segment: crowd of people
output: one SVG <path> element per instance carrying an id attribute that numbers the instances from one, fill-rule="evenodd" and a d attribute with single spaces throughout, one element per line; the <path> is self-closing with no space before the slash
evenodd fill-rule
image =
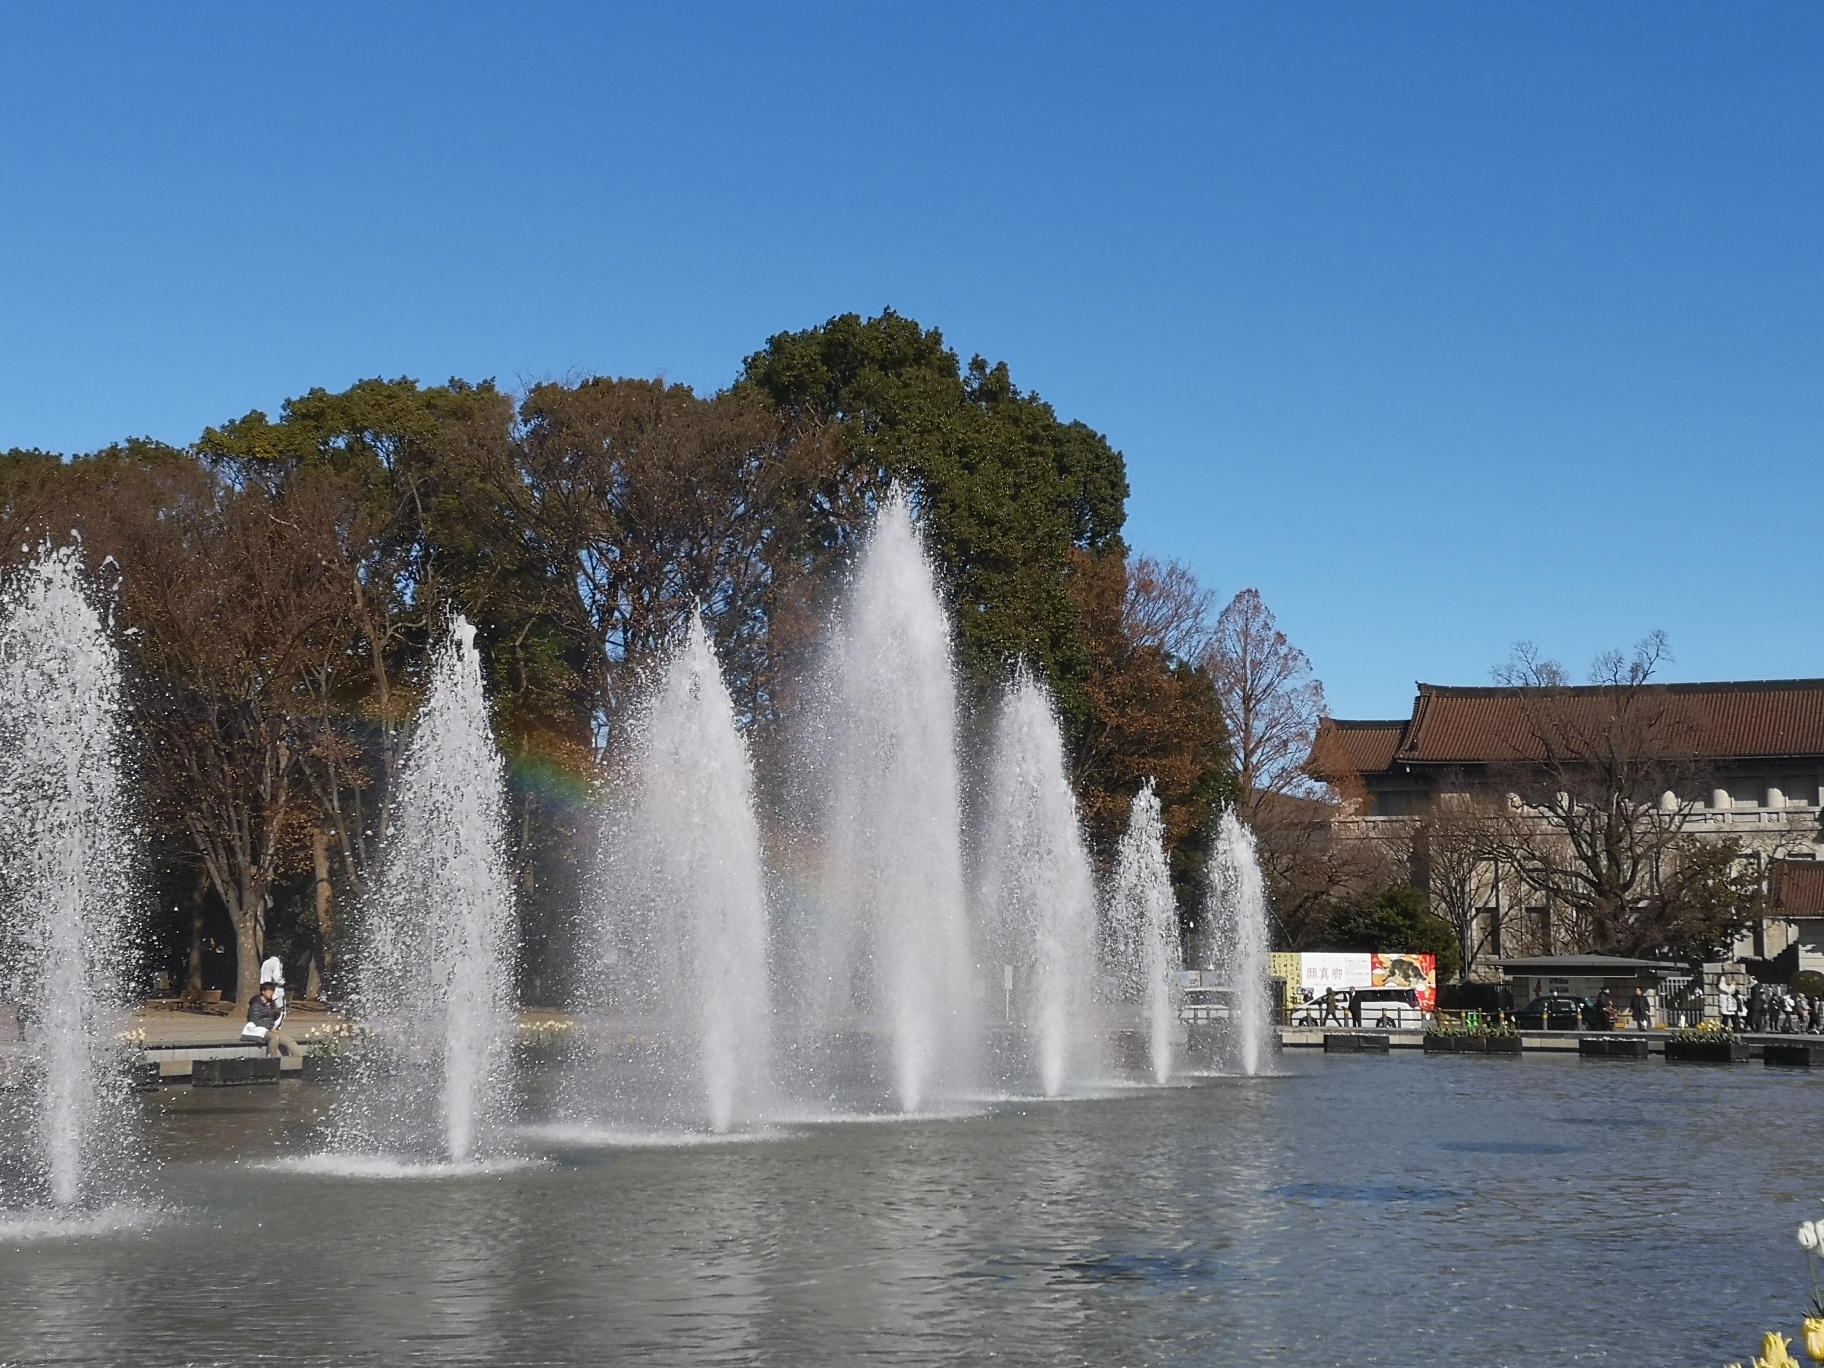
<path id="1" fill-rule="evenodd" d="M 1754 1032 L 1794 1034 L 1824 1034 L 1824 998 L 1803 995 L 1784 985 L 1756 982 L 1746 992 L 1726 984 L 1719 992 L 1719 1014 L 1727 1026 Z"/>

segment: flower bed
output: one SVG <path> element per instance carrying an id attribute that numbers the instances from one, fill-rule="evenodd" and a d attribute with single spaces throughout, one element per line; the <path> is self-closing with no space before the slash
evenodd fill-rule
<path id="1" fill-rule="evenodd" d="M 1513 1025 L 1505 1020 L 1491 1023 L 1484 1018 L 1472 1026 L 1465 1026 L 1456 1021 L 1442 1020 L 1424 1037 L 1423 1048 L 1428 1053 L 1520 1054 L 1521 1040 Z"/>
<path id="2" fill-rule="evenodd" d="M 373 1034 L 367 1026 L 345 1021 L 335 1021 L 314 1027 L 299 1037 L 299 1042 L 305 1049 L 308 1057 L 338 1057 L 357 1054 Z"/>

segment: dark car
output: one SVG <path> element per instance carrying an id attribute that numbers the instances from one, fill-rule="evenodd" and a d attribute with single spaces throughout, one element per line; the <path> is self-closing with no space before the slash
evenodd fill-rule
<path id="1" fill-rule="evenodd" d="M 1552 995 L 1533 999 L 1514 1013 L 1515 1024 L 1521 1030 L 1560 1030 L 1607 1029 L 1600 1024 L 1600 1013 L 1594 1005 L 1584 998 L 1564 995 Z"/>

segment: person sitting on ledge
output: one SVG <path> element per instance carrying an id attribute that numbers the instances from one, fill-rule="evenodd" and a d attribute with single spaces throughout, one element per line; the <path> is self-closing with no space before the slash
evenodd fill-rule
<path id="1" fill-rule="evenodd" d="M 280 1029 L 284 1018 L 284 1010 L 275 999 L 277 989 L 275 984 L 269 981 L 261 984 L 260 991 L 249 1003 L 247 1023 L 242 1030 L 242 1040 L 262 1041 L 269 1056 L 276 1056 L 282 1051 L 300 1059 L 303 1054 L 301 1047 L 294 1039 Z"/>

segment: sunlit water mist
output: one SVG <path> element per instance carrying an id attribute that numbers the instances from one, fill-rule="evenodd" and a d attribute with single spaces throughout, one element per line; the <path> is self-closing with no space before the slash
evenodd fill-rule
<path id="1" fill-rule="evenodd" d="M 1021 1016 L 1031 1039 L 1041 1087 L 1055 1097 L 1070 1078 L 1085 1079 L 1098 1072 L 1094 992 L 1098 976 L 1095 890 L 1090 863 L 1083 843 L 1075 797 L 1066 777 L 1061 732 L 1049 695 L 1022 666 L 1006 690 L 997 722 L 992 773 L 985 790 L 987 831 L 981 854 L 985 946 L 994 965 L 1012 968 L 1020 990 Z"/>
<path id="2" fill-rule="evenodd" d="M 1161 807 L 1151 778 L 1133 799 L 1129 824 L 1119 845 L 1108 904 L 1112 960 L 1126 1000 L 1141 1005 L 1145 1016 L 1150 1064 L 1156 1081 L 1166 1083 L 1172 1072 L 1179 1008 L 1178 976 L 1183 958 L 1177 909 L 1165 850 Z"/>
<path id="3" fill-rule="evenodd" d="M 500 844 L 506 813 L 503 765 L 491 733 L 473 626 L 458 617 L 435 659 L 430 688 L 405 758 L 380 884 L 363 906 L 357 1003 L 360 1016 L 378 1035 L 353 1102 L 337 1116 L 338 1148 L 464 1163 L 474 1156 L 501 1115 L 512 1018 L 514 920 L 511 888 Z"/>
<path id="4" fill-rule="evenodd" d="M 61 1209 L 99 1200 L 133 1154 L 134 1126 L 125 1118 L 125 1073 L 105 1058 L 124 1003 L 131 936 L 131 880 L 138 839 L 123 790 L 120 726 L 121 677 L 117 651 L 85 588 L 79 546 L 44 550 L 10 579 L 0 610 L 0 836 L 5 878 L 0 967 L 7 981 L 4 997 L 24 1008 L 28 1086 L 9 1110 L 5 1148 L 13 1159 L 0 1174 L 8 1205 L 48 1201 Z"/>
<path id="5" fill-rule="evenodd" d="M 821 767 L 829 776 L 824 801 L 829 848 L 828 902 L 854 921 L 825 935 L 818 975 L 833 988 L 822 1007 L 824 1033 L 840 1030 L 857 1016 L 884 1012 L 892 1042 L 894 1089 L 903 1110 L 917 1110 L 937 1091 L 971 1087 L 975 1078 L 971 957 L 965 900 L 950 625 L 904 495 L 896 490 L 881 508 L 845 604 L 833 654 Z"/>
<path id="6" fill-rule="evenodd" d="M 768 913 L 750 758 L 701 616 L 693 614 L 685 639 L 673 654 L 632 727 L 636 737 L 622 819 L 613 824 L 596 906 L 597 951 L 618 1001 L 595 1001 L 596 1009 L 621 1015 L 636 1005 L 660 1048 L 656 1099 L 623 1099 L 640 1119 L 704 1121 L 721 1133 L 734 1122 L 760 1119 L 771 1100 L 771 1024 L 768 985 Z M 577 1102 L 586 1111 L 599 1113 L 603 1098 L 589 1096 L 586 1081 Z"/>
<path id="7" fill-rule="evenodd" d="M 1209 965 L 1220 983 L 1228 985 L 1230 1009 L 1229 1047 L 1233 1067 L 1246 1076 L 1257 1074 L 1264 1067 L 1268 1028 L 1268 962 L 1269 948 L 1266 893 L 1253 833 L 1230 808 L 1222 814 L 1209 868 Z"/>

